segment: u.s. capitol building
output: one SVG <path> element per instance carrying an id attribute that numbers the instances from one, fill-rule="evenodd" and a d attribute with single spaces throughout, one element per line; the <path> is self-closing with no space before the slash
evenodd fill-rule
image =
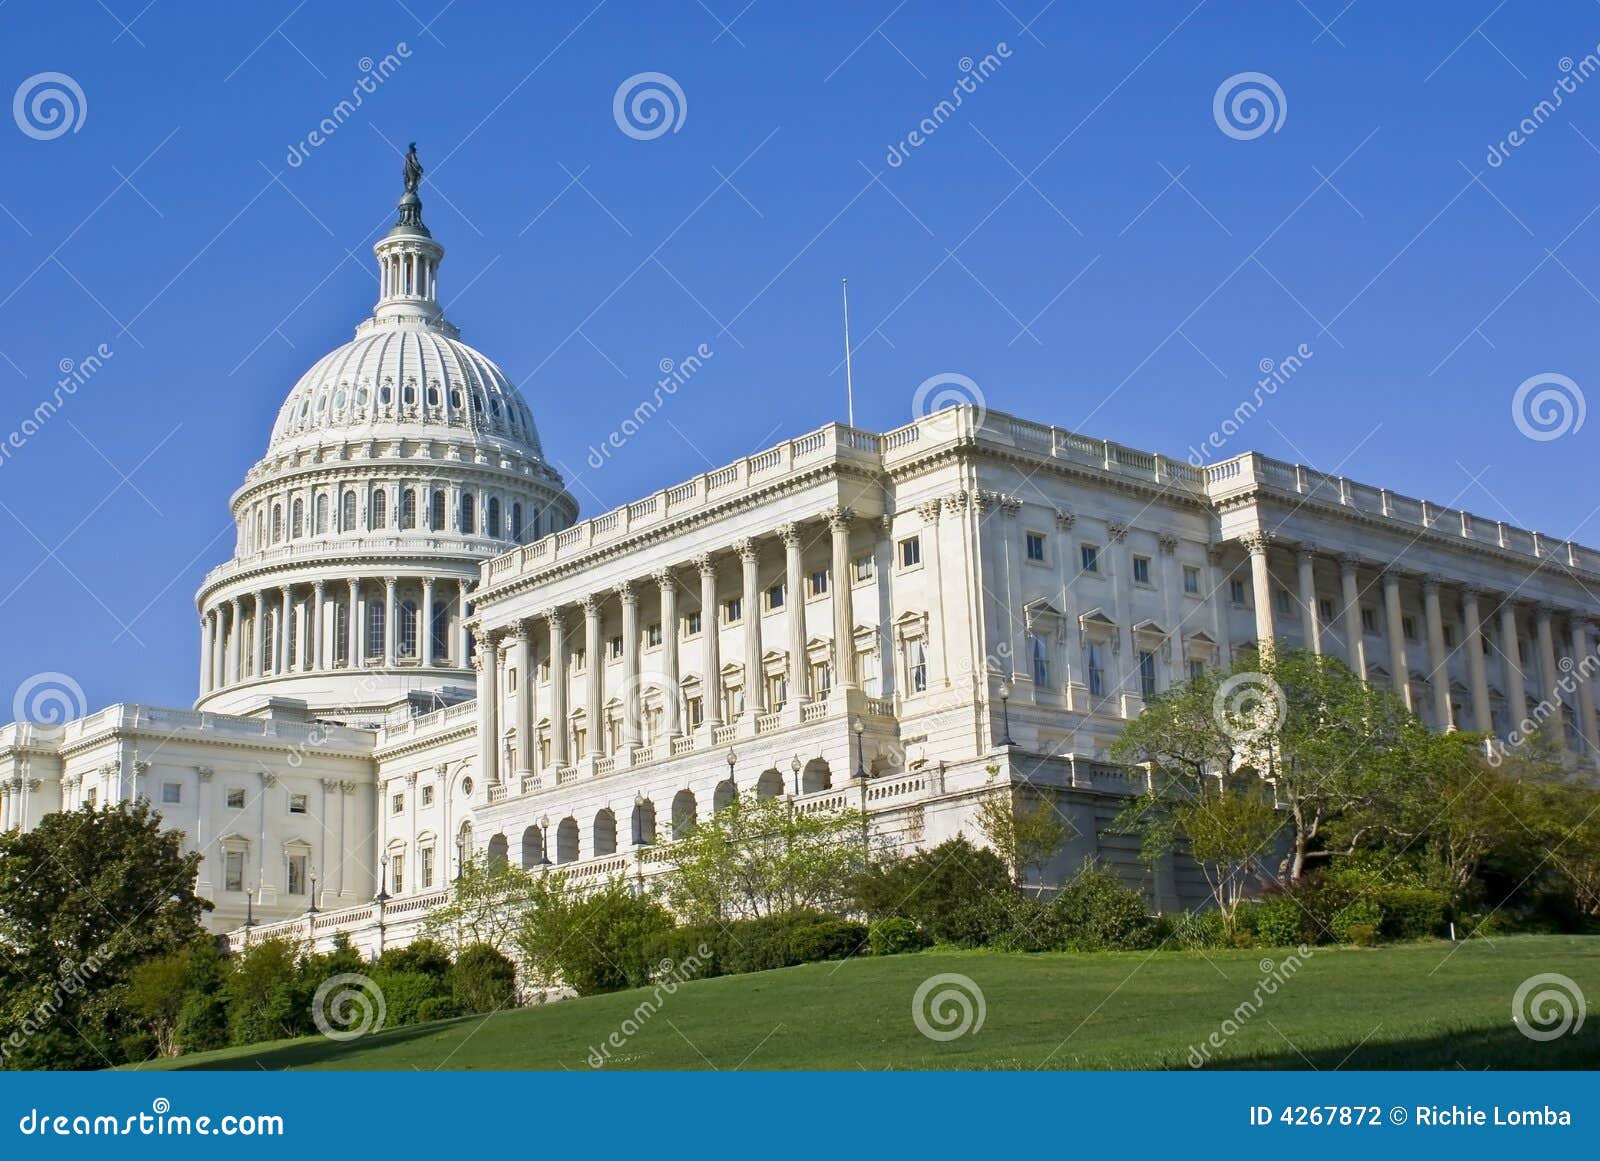
<path id="1" fill-rule="evenodd" d="M 1205 886 L 1178 864 L 1146 868 L 1131 840 L 1106 826 L 1138 782 L 1106 761 L 1107 747 L 1151 695 L 1259 640 L 1281 639 L 1336 654 L 1403 697 L 1432 726 L 1514 731 L 1524 718 L 1560 717 L 1575 761 L 1600 753 L 1591 687 L 1561 678 L 1595 652 L 1600 552 L 1252 452 L 1203 467 L 970 405 L 934 412 L 883 434 L 832 423 L 586 520 L 544 455 L 531 412 L 496 363 L 461 341 L 436 298 L 442 251 L 408 188 L 396 226 L 376 245 L 381 298 L 353 340 L 319 360 L 288 393 L 265 453 L 233 497 L 236 549 L 199 587 L 200 694 L 192 710 L 123 703 L 71 721 L 0 728 L 0 826 L 29 828 L 48 812 L 147 798 L 202 856 L 198 882 L 219 931 L 252 922 L 326 940 L 341 930 L 366 949 L 410 937 L 466 859 L 483 852 L 529 867 L 559 866 L 576 880 L 660 874 L 659 848 L 738 795 L 789 796 L 796 811 L 864 807 L 878 843 L 929 846 L 974 827 L 978 798 L 1009 781 L 1051 796 L 1073 832 L 1047 877 L 1063 875 L 1093 854 L 1166 910 L 1200 899 Z"/>

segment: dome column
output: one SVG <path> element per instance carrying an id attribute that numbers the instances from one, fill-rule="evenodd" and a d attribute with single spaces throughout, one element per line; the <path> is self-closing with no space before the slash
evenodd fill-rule
<path id="1" fill-rule="evenodd" d="M 394 668 L 396 664 L 396 637 L 397 577 L 388 575 L 385 579 L 384 663 L 386 668 Z"/>
<path id="2" fill-rule="evenodd" d="M 252 659 L 252 677 L 259 679 L 264 676 L 265 664 L 265 641 L 266 607 L 265 593 L 258 590 L 254 595 Z"/>
<path id="3" fill-rule="evenodd" d="M 231 684 L 236 684 L 244 680 L 243 599 L 236 595 L 231 601 L 229 648 L 226 669 L 227 681 Z"/>
<path id="4" fill-rule="evenodd" d="M 421 647 L 420 652 L 423 668 L 431 668 L 435 665 L 433 627 L 434 581 L 432 576 L 423 578 L 419 631 L 421 636 L 420 643 Z M 429 505 L 431 515 L 431 498 Z"/>
<path id="5" fill-rule="evenodd" d="M 278 655 L 275 669 L 276 675 L 284 675 L 292 672 L 293 611 L 292 586 L 286 585 L 281 587 L 280 619 L 278 627 Z"/>
<path id="6" fill-rule="evenodd" d="M 360 650 L 361 642 L 360 590 L 361 580 L 353 577 L 347 580 L 348 589 L 346 634 L 347 638 L 347 648 L 346 663 L 349 668 L 360 668 L 362 663 Z"/>
<path id="7" fill-rule="evenodd" d="M 198 685 L 202 696 L 210 692 L 212 688 L 211 684 L 212 664 L 211 655 L 213 646 L 209 612 L 202 612 L 200 621 L 201 639 L 201 661 Z"/>
<path id="8" fill-rule="evenodd" d="M 311 660 L 313 669 L 319 671 L 325 667 L 324 648 L 325 581 L 317 580 L 314 586 L 311 626 Z"/>
<path id="9" fill-rule="evenodd" d="M 469 631 L 467 627 L 467 616 L 469 585 L 467 579 L 458 580 L 457 638 L 455 668 L 464 669 L 468 667 L 470 654 L 469 639 Z"/>

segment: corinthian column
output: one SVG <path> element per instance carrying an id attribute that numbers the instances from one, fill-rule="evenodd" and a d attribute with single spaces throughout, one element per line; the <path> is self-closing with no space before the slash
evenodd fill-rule
<path id="1" fill-rule="evenodd" d="M 275 672 L 280 675 L 292 673 L 291 653 L 294 629 L 292 594 L 290 586 L 283 586 L 280 591 L 281 596 L 280 611 L 278 656 Z"/>
<path id="2" fill-rule="evenodd" d="M 420 622 L 419 628 L 422 664 L 424 668 L 432 668 L 435 664 L 435 654 L 433 628 L 434 581 L 433 576 L 426 576 L 422 583 L 422 606 L 419 614 Z"/>
<path id="3" fill-rule="evenodd" d="M 346 630 L 347 666 L 351 668 L 359 668 L 364 663 L 361 653 L 362 633 L 360 598 L 360 579 L 350 577 L 347 582 L 348 589 Z"/>
<path id="4" fill-rule="evenodd" d="M 559 768 L 568 764 L 567 736 L 568 724 L 568 685 L 564 614 L 558 609 L 546 614 L 550 634 L 551 736 L 551 753 L 552 765 Z"/>
<path id="5" fill-rule="evenodd" d="M 849 508 L 839 507 L 832 510 L 828 517 L 831 536 L 832 560 L 832 586 L 831 599 L 833 616 L 834 655 L 837 672 L 833 676 L 836 683 L 846 690 L 859 689 L 859 677 L 854 648 L 853 581 L 850 547 L 850 529 L 854 514 Z M 934 510 L 936 521 L 938 508 L 935 503 Z M 944 620 L 940 617 L 941 633 Z"/>
<path id="6" fill-rule="evenodd" d="M 384 661 L 385 667 L 392 668 L 396 666 L 396 624 L 398 607 L 397 596 L 397 578 L 393 576 L 385 577 Z"/>
<path id="7" fill-rule="evenodd" d="M 535 681 L 533 671 L 530 629 L 520 621 L 511 633 L 510 667 L 517 673 L 515 731 L 518 760 L 517 769 L 504 771 L 507 778 L 531 772 L 533 765 L 532 749 L 535 744 L 533 714 Z"/>
<path id="8" fill-rule="evenodd" d="M 1319 655 L 1323 652 L 1317 605 L 1314 572 L 1314 547 L 1302 543 L 1297 550 L 1297 584 L 1303 635 L 1306 647 Z"/>
<path id="9" fill-rule="evenodd" d="M 805 614 L 805 600 L 801 532 L 796 524 L 788 524 L 778 530 L 786 549 L 786 608 L 789 637 L 789 707 L 796 716 L 805 699 L 808 665 Z"/>
<path id="10" fill-rule="evenodd" d="M 1250 556 L 1258 649 L 1264 655 L 1271 651 L 1276 640 L 1269 556 L 1269 550 L 1272 538 L 1269 534 L 1257 531 L 1247 534 L 1241 539 Z"/>
<path id="11" fill-rule="evenodd" d="M 1455 729 L 1445 648 L 1438 577 L 1429 576 L 1424 579 L 1423 590 L 1430 677 L 1436 720 L 1439 728 L 1446 731 Z"/>
<path id="12" fill-rule="evenodd" d="M 765 692 L 762 665 L 762 634 L 760 601 L 759 556 L 755 540 L 746 538 L 738 543 L 737 548 L 742 564 L 742 597 L 745 644 L 745 707 L 748 714 L 753 716 L 764 712 Z"/>
<path id="13" fill-rule="evenodd" d="M 1346 659 L 1349 666 L 1363 681 L 1367 680 L 1367 673 L 1364 640 L 1364 632 L 1359 601 L 1360 595 L 1358 580 L 1359 558 L 1346 553 L 1340 558 L 1341 592 L 1343 607 L 1344 634 L 1346 639 Z"/>
<path id="14" fill-rule="evenodd" d="M 236 595 L 231 601 L 231 629 L 227 657 L 226 678 L 229 683 L 240 683 L 244 678 L 244 657 L 245 643 L 243 637 L 243 606 L 242 597 Z"/>
<path id="15" fill-rule="evenodd" d="M 499 765 L 499 673 L 498 642 L 491 635 L 484 633 L 479 636 L 475 665 L 478 671 L 477 686 L 477 717 L 480 772 L 487 786 L 500 782 Z"/>
<path id="16" fill-rule="evenodd" d="M 701 628 L 703 648 L 703 697 L 704 721 L 708 729 L 714 729 L 722 724 L 722 688 L 720 642 L 720 624 L 714 559 L 709 553 L 700 557 L 697 562 L 700 578 L 701 612 Z"/>
<path id="17" fill-rule="evenodd" d="M 1393 688 L 1401 697 L 1407 708 L 1415 711 L 1409 679 L 1409 665 L 1404 633 L 1399 574 L 1391 569 L 1385 569 L 1381 575 L 1381 579 L 1385 608 L 1385 632 L 1387 639 L 1392 676 Z"/>
<path id="18" fill-rule="evenodd" d="M 1558 727 L 1556 731 L 1556 741 L 1565 749 L 1570 751 L 1571 747 L 1564 727 L 1563 702 L 1559 685 L 1560 673 L 1556 665 L 1553 634 L 1552 611 L 1548 606 L 1539 606 L 1534 613 L 1542 683 L 1539 696 L 1553 708 Z"/>
<path id="19" fill-rule="evenodd" d="M 1521 666 L 1515 608 L 1508 597 L 1500 606 L 1500 645 L 1505 673 L 1506 695 L 1509 705 L 1509 719 L 1508 732 L 1519 732 L 1527 712 L 1525 683 Z"/>
<path id="20" fill-rule="evenodd" d="M 1597 733 L 1594 692 L 1592 685 L 1592 666 L 1591 627 L 1578 616 L 1570 619 L 1571 658 L 1576 685 L 1579 730 L 1584 742 L 1587 756 L 1592 763 L 1600 758 L 1600 737 Z"/>
<path id="21" fill-rule="evenodd" d="M 252 629 L 253 638 L 252 653 L 252 676 L 258 679 L 265 675 L 266 642 L 265 633 L 267 617 L 267 609 L 264 591 L 257 591 L 254 595 L 253 624 Z"/>
<path id="22" fill-rule="evenodd" d="M 638 609 L 638 594 L 633 582 L 627 580 L 616 588 L 622 604 L 622 623 L 624 676 L 622 684 L 624 721 L 624 752 L 631 763 L 633 748 L 641 745 L 639 628 Z"/>
<path id="23" fill-rule="evenodd" d="M 1465 644 L 1472 692 L 1474 730 L 1493 734 L 1492 710 L 1489 695 L 1484 650 L 1485 636 L 1481 619 L 1478 590 L 1470 588 L 1463 591 L 1463 613 L 1465 624 Z"/>
<path id="24" fill-rule="evenodd" d="M 317 580 L 314 584 L 309 648 L 311 667 L 319 671 L 327 667 L 324 655 L 324 632 L 325 584 L 324 580 Z"/>
<path id="25" fill-rule="evenodd" d="M 675 580 L 671 569 L 662 569 L 653 574 L 659 590 L 662 642 L 662 660 L 664 729 L 668 738 L 678 737 L 682 732 L 680 717 L 681 690 L 679 673 L 677 593 Z"/>
<path id="26" fill-rule="evenodd" d="M 596 757 L 604 755 L 607 738 L 603 714 L 604 680 L 604 658 L 601 621 L 601 607 L 599 598 L 591 594 L 581 600 L 584 614 L 586 668 L 585 681 L 585 712 L 587 721 L 590 752 Z"/>

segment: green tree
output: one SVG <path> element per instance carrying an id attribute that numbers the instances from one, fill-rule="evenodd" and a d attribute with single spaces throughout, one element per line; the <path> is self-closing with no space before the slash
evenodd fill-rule
<path id="1" fill-rule="evenodd" d="M 800 813 L 782 798 L 756 799 L 740 798 L 661 851 L 670 868 L 666 878 L 666 897 L 675 912 L 694 924 L 760 917 L 801 909 L 825 910 L 839 901 L 844 884 L 863 869 L 868 859 L 866 817 L 859 811 Z"/>
<path id="2" fill-rule="evenodd" d="M 533 875 L 502 858 L 494 859 L 482 853 L 466 863 L 452 887 L 449 901 L 436 909 L 425 920 L 423 931 L 429 936 L 442 939 L 458 950 L 473 944 L 485 944 L 504 952 L 511 947 L 533 892 Z"/>
<path id="3" fill-rule="evenodd" d="M 0 1046 L 7 1066 L 37 1068 L 96 1068 L 125 1062 L 123 1039 L 139 1030 L 140 1017 L 126 1005 L 133 969 L 146 960 L 173 954 L 204 934 L 199 919 L 210 906 L 192 890 L 201 855 L 183 853 L 183 834 L 161 828 L 158 817 L 143 802 L 46 815 L 32 831 L 0 834 Z"/>
<path id="4" fill-rule="evenodd" d="M 649 983 L 651 968 L 646 949 L 655 937 L 674 927 L 672 915 L 653 899 L 638 893 L 620 876 L 585 892 L 570 891 L 562 874 L 539 877 L 532 902 L 514 939 L 528 977 L 536 986 L 551 987 L 563 984 L 585 995 Z"/>
<path id="5" fill-rule="evenodd" d="M 287 938 L 273 937 L 255 943 L 238 957 L 228 977 L 226 987 L 230 1041 L 236 1046 L 301 1035 L 310 1025 L 310 1012 L 299 984 L 299 947 Z"/>
<path id="6" fill-rule="evenodd" d="M 1062 819 L 1049 792 L 998 781 L 999 766 L 989 766 L 990 784 L 978 803 L 977 824 L 980 833 L 1010 869 L 1014 880 L 1021 885 L 1030 869 L 1042 874 L 1071 832 L 1071 827 Z"/>

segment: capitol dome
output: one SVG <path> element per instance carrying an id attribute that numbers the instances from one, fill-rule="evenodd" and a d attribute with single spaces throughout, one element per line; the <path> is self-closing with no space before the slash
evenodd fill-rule
<path id="1" fill-rule="evenodd" d="M 195 708 L 231 713 L 305 712 L 331 721 L 368 722 L 406 700 L 423 705 L 469 697 L 475 692 L 469 598 L 483 561 L 574 522 L 578 506 L 545 458 L 531 410 L 514 385 L 490 358 L 463 342 L 439 305 L 437 279 L 444 252 L 423 223 L 417 188 L 422 171 L 411 153 L 397 223 L 374 248 L 379 268 L 379 300 L 352 340 L 318 360 L 287 393 L 263 457 L 231 499 L 237 534 L 233 559 L 208 573 L 197 596 L 202 622 L 200 695 Z"/>

